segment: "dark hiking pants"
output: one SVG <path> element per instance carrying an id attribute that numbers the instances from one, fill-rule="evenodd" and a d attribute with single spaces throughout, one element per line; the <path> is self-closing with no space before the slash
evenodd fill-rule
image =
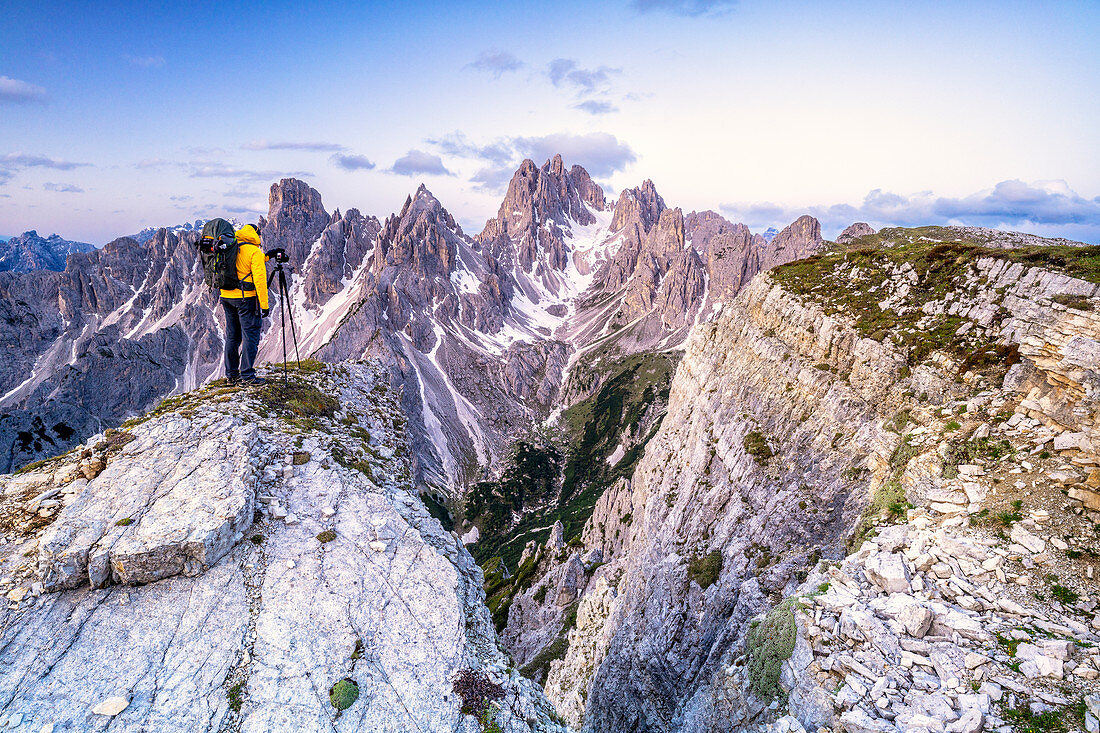
<path id="1" fill-rule="evenodd" d="M 220 298 L 226 321 L 226 333 L 224 361 L 226 377 L 232 379 L 240 377 L 248 379 L 255 375 L 254 362 L 257 354 L 261 331 L 262 319 L 257 296 L 245 298 Z"/>

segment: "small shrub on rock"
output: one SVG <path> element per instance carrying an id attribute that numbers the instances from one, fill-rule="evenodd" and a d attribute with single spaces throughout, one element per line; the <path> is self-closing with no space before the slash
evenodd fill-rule
<path id="1" fill-rule="evenodd" d="M 357 683 L 349 678 L 344 678 L 333 685 L 330 691 L 330 702 L 337 710 L 342 712 L 350 707 L 358 699 L 359 693 L 359 689 Z"/>
<path id="2" fill-rule="evenodd" d="M 330 542 L 336 539 L 336 533 L 332 530 L 325 530 L 316 535 L 316 539 L 322 544 Z"/>
<path id="3" fill-rule="evenodd" d="M 743 442 L 745 451 L 755 459 L 759 464 L 763 464 L 775 454 L 768 445 L 766 437 L 760 431 L 752 431 L 745 435 Z"/>
<path id="4" fill-rule="evenodd" d="M 782 691 L 779 683 L 782 663 L 792 655 L 795 645 L 797 630 L 793 612 L 793 599 L 789 599 L 779 604 L 768 613 L 763 621 L 750 628 L 746 640 L 746 649 L 748 656 L 748 671 L 751 689 L 755 695 L 763 700 L 771 701 L 780 696 Z"/>
<path id="5" fill-rule="evenodd" d="M 491 703 L 504 699 L 504 690 L 502 686 L 489 680 L 484 672 L 470 669 L 463 669 L 458 672 L 452 681 L 452 689 L 462 700 L 463 704 L 461 709 L 462 713 L 480 718 L 489 710 Z"/>
<path id="6" fill-rule="evenodd" d="M 701 589 L 705 590 L 717 580 L 723 567 L 723 558 L 720 551 L 715 550 L 705 556 L 692 558 L 688 566 L 688 578 L 699 585 Z"/>

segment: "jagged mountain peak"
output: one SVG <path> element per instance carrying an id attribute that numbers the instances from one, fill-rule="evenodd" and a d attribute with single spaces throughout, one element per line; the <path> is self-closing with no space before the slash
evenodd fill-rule
<path id="1" fill-rule="evenodd" d="M 303 181 L 293 178 L 285 178 L 271 185 L 269 193 L 269 213 L 266 219 L 261 218 L 260 226 L 265 248 L 280 247 L 287 251 L 293 262 L 304 262 L 313 243 L 330 223 L 331 218 L 324 208 L 320 193 Z"/>
<path id="2" fill-rule="evenodd" d="M 491 238 L 501 233 L 519 236 L 526 232 L 532 234 L 543 222 L 552 221 L 564 226 L 570 219 L 583 226 L 595 222 L 594 217 L 585 204 L 601 210 L 605 207 L 602 189 L 592 181 L 586 170 L 577 164 L 567 171 L 560 153 L 539 167 L 530 159 L 525 159 L 512 177 L 496 218 L 487 222 L 481 238 Z"/>
<path id="3" fill-rule="evenodd" d="M 642 232 L 648 232 L 659 219 L 662 211 L 666 208 L 664 200 L 658 193 L 652 180 L 646 179 L 640 186 L 622 191 L 616 204 L 611 225 L 611 231 L 618 231 L 630 225 L 635 224 L 642 228 Z"/>

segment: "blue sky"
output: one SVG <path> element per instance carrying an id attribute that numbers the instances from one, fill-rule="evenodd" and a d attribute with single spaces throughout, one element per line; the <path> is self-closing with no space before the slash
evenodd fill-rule
<path id="1" fill-rule="evenodd" d="M 265 211 L 269 183 L 289 174 L 302 177 L 322 193 L 326 206 L 386 216 L 423 180 L 472 234 L 494 215 L 510 173 L 526 155 L 541 161 L 556 151 L 585 166 L 612 193 L 651 177 L 670 206 L 717 210 L 756 229 L 783 225 L 805 211 L 819 216 L 829 237 L 857 218 L 880 225 L 967 222 L 1100 242 L 1100 2 L 781 2 L 686 0 L 530 3 L 95 3 L 9 3 L 0 30 L 0 235 L 32 228 L 98 244 L 141 228 L 226 213 L 247 220 Z"/>

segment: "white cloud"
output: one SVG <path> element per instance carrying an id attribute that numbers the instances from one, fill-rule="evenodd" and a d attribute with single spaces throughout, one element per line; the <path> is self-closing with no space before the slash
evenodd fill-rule
<path id="1" fill-rule="evenodd" d="M 418 175 L 443 175 L 450 176 L 454 174 L 445 167 L 440 156 L 431 154 L 414 148 L 396 161 L 388 171 L 396 174 L 413 176 Z"/>
<path id="2" fill-rule="evenodd" d="M 363 155 L 348 153 L 337 153 L 331 156 L 330 161 L 337 166 L 347 171 L 370 170 L 375 168 L 376 164 Z"/>
<path id="3" fill-rule="evenodd" d="M 46 90 L 42 87 L 20 80 L 0 75 L 0 103 L 21 103 L 44 102 L 46 98 Z"/>
<path id="4" fill-rule="evenodd" d="M 291 150 L 321 152 L 331 152 L 344 150 L 344 146 L 335 143 L 319 142 L 301 142 L 257 140 L 243 144 L 242 149 L 255 151 L 278 150 Z"/>
<path id="5" fill-rule="evenodd" d="M 43 189 L 47 191 L 66 193 L 83 193 L 84 189 L 73 184 L 67 184 L 47 182 L 43 184 Z"/>
<path id="6" fill-rule="evenodd" d="M 690 17 L 723 15 L 738 5 L 738 0 L 632 0 L 631 4 L 634 9 L 641 13 L 660 11 Z"/>
<path id="7" fill-rule="evenodd" d="M 510 52 L 497 50 L 487 50 L 480 53 L 477 59 L 467 64 L 467 68 L 471 68 L 486 72 L 498 79 L 503 73 L 518 70 L 525 64 Z"/>
<path id="8" fill-rule="evenodd" d="M 137 56 L 126 54 L 122 57 L 131 64 L 137 66 L 144 68 L 160 68 L 166 65 L 165 57 L 158 55 Z"/>

